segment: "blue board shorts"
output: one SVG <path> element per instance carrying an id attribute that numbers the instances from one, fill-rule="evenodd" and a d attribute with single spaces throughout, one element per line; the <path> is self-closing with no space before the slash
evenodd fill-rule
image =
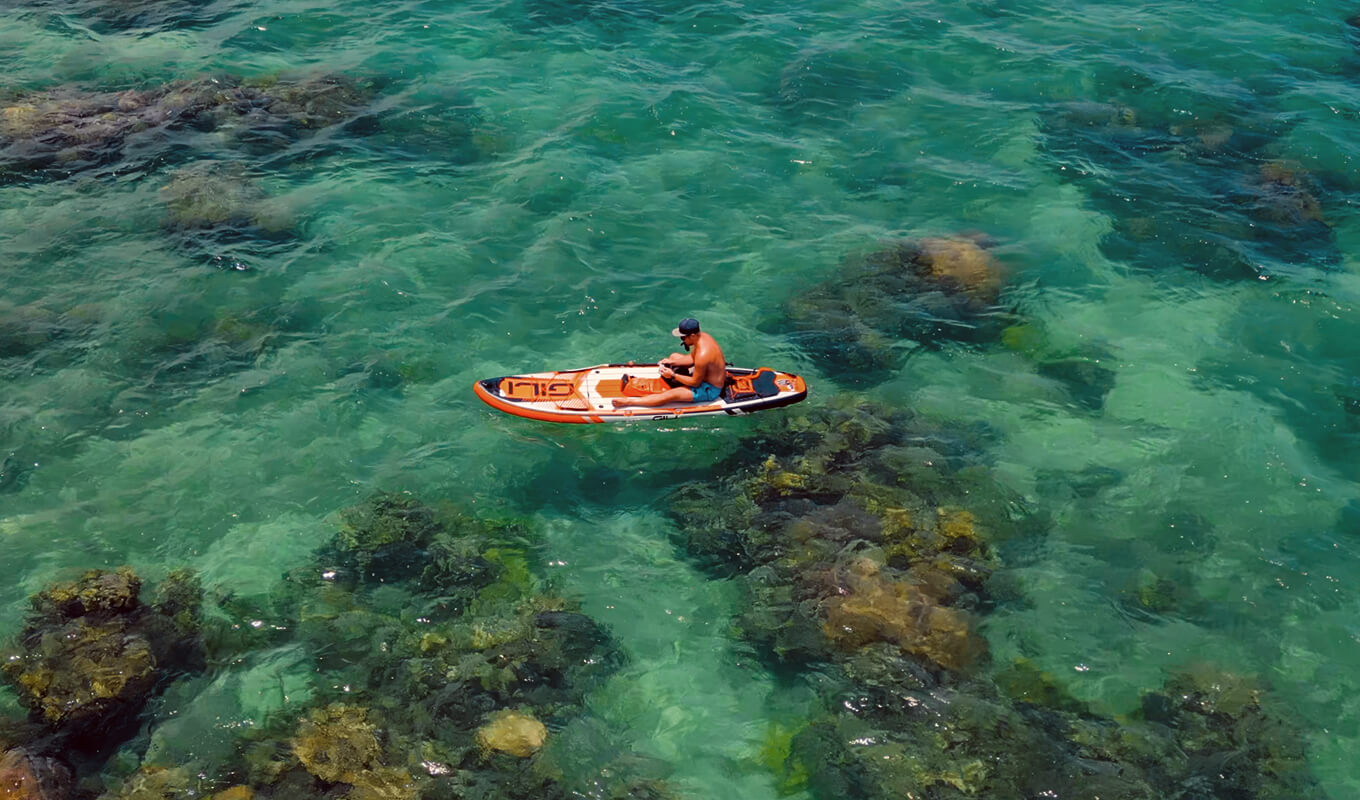
<path id="1" fill-rule="evenodd" d="M 700 385 L 692 389 L 693 399 L 694 402 L 703 403 L 710 402 L 718 398 L 721 392 L 719 388 L 707 382 L 702 382 Z"/>

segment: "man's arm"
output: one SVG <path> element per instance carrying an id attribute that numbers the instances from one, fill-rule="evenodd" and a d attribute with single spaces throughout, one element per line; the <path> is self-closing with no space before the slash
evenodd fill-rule
<path id="1" fill-rule="evenodd" d="M 660 369 L 660 375 L 665 378 L 690 388 L 696 387 L 702 382 L 701 379 L 693 375 L 686 375 L 677 373 L 670 367 L 663 364 Z"/>
<path id="2" fill-rule="evenodd" d="M 664 367 L 662 375 L 690 388 L 695 388 L 704 382 L 704 377 L 707 373 L 707 366 L 713 362 L 715 357 L 711 349 L 700 344 L 694 349 L 692 357 L 688 359 L 693 367 L 692 375 L 678 375 L 672 371 L 668 376 Z"/>
<path id="3" fill-rule="evenodd" d="M 671 367 L 689 367 L 694 365 L 694 359 L 691 355 L 684 353 L 673 353 L 658 363 Z"/>

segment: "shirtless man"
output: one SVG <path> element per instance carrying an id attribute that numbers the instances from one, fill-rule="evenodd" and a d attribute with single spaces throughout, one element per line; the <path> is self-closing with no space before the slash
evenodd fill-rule
<path id="1" fill-rule="evenodd" d="M 685 318 L 672 332 L 690 353 L 674 353 L 659 362 L 661 378 L 680 385 L 669 390 L 640 397 L 613 399 L 614 407 L 631 406 L 655 407 L 683 402 L 710 402 L 718 398 L 725 383 L 726 363 L 722 350 L 712 336 L 700 331 L 699 322 L 693 318 Z M 683 367 L 692 367 L 691 374 L 683 376 L 674 370 Z"/>

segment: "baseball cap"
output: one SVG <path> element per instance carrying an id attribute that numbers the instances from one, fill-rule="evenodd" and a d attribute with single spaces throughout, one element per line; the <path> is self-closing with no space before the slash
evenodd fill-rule
<path id="1" fill-rule="evenodd" d="M 700 325 L 696 318 L 683 318 L 672 332 L 673 336 L 682 337 L 700 332 Z"/>

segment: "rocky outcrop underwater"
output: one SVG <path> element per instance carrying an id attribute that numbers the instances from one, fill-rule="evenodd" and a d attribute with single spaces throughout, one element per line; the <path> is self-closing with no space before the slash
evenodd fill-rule
<path id="1" fill-rule="evenodd" d="M 989 241 L 980 235 L 890 241 L 866 255 L 848 257 L 828 280 L 789 299 L 782 314 L 762 326 L 773 332 L 786 333 L 835 376 L 857 383 L 873 382 L 901 366 L 907 354 L 917 348 L 937 348 L 948 342 L 975 344 L 995 342 L 1011 316 L 1001 304 L 1000 296 L 1006 276 L 1001 263 L 988 252 Z"/>
<path id="2" fill-rule="evenodd" d="M 338 515 L 336 536 L 312 565 L 291 571 L 269 596 L 238 596 L 218 586 L 205 604 L 196 578 L 186 571 L 171 574 L 150 607 L 139 602 L 140 580 L 131 569 L 91 571 L 75 582 L 55 584 L 33 598 L 34 611 L 3 673 L 30 712 L 28 720 L 10 720 L 0 737 L 4 797 L 49 800 L 64 798 L 339 798 L 567 798 L 585 782 L 598 797 L 661 798 L 670 796 L 663 769 L 602 740 L 590 726 L 573 726 L 585 694 L 620 665 L 622 656 L 606 631 L 536 577 L 530 559 L 535 533 L 528 521 L 469 516 L 452 507 L 429 508 L 408 494 L 380 493 Z M 226 732 L 225 759 L 196 760 L 159 732 L 171 722 L 147 701 L 186 671 L 239 669 L 261 655 L 300 647 L 311 669 L 297 702 L 283 696 L 260 721 Z M 577 754 L 587 740 L 593 756 L 615 747 L 613 759 L 585 764 Z"/>
<path id="3" fill-rule="evenodd" d="M 1236 95 L 1214 96 L 1179 87 L 1171 91 L 1137 68 L 1099 70 L 1092 78 L 1091 100 L 1054 103 L 1040 118 L 1044 156 L 1063 180 L 1078 184 L 1113 227 L 1101 240 L 1101 249 L 1111 260 L 1170 277 L 1185 269 L 1216 280 L 1259 280 L 1338 267 L 1341 257 L 1327 209 L 1346 206 L 1355 187 L 1349 177 L 1313 171 L 1283 144 L 1293 123 L 1290 116 L 1264 106 L 1278 92 L 1261 86 L 1249 104 Z"/>
<path id="4" fill-rule="evenodd" d="M 772 728 L 762 758 L 788 792 L 807 790 L 816 798 L 1140 798 L 1322 798 L 1305 760 L 1301 726 L 1274 703 L 1265 682 L 1212 664 L 1188 664 L 1160 686 L 1147 687 L 1140 707 L 1123 719 L 1102 716 L 1065 690 L 1060 680 L 1023 660 L 1001 665 L 990 657 L 983 629 L 988 612 L 998 604 L 1023 602 L 1023 594 L 1007 576 L 1000 555 L 1004 543 L 1042 537 L 1048 523 L 992 481 L 984 453 L 987 431 L 954 431 L 908 413 L 850 402 L 838 407 L 805 408 L 768 426 L 718 480 L 687 485 L 672 500 L 682 548 L 714 574 L 734 577 L 744 585 L 749 604 L 738 625 L 742 636 L 780 671 L 815 678 L 822 698 L 821 714 Z"/>
<path id="5" fill-rule="evenodd" d="M 914 352 L 946 348 L 1004 348 L 1031 361 L 1038 375 L 1063 387 L 1077 411 L 1100 411 L 1116 379 L 1113 354 L 1099 343 L 1083 342 L 1065 346 L 1053 343 L 1041 323 L 1025 316 L 1004 296 L 1012 273 L 994 253 L 995 243 L 985 235 L 975 233 L 888 241 L 869 253 L 847 256 L 830 278 L 786 300 L 779 314 L 761 326 L 767 331 L 786 335 L 812 357 L 826 374 L 847 385 L 867 386 L 893 378 Z"/>

